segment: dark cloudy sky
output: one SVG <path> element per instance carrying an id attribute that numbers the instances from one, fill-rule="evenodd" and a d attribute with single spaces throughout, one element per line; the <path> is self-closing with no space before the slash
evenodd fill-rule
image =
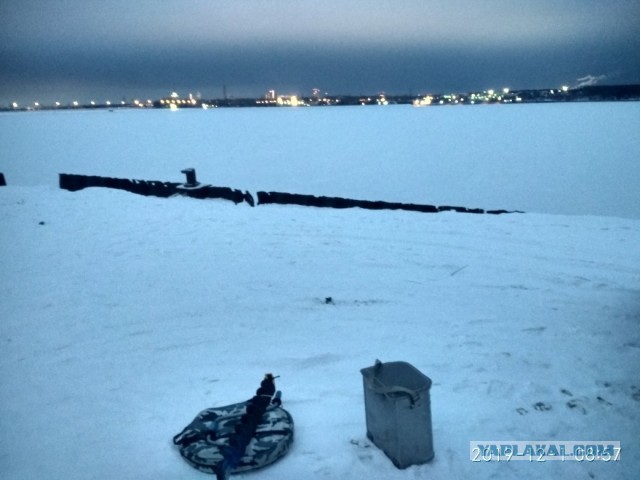
<path id="1" fill-rule="evenodd" d="M 604 84 L 640 83 L 640 0 L 0 0 L 0 105 L 12 102 L 96 101 L 161 97 L 174 90 L 182 94 L 200 92 L 204 98 L 221 98 L 224 84 L 229 96 L 258 96 L 272 88 L 282 93 L 309 94 L 313 87 L 333 94 L 390 93 L 428 93 L 482 90 L 492 88 L 542 88 L 593 82 Z"/>

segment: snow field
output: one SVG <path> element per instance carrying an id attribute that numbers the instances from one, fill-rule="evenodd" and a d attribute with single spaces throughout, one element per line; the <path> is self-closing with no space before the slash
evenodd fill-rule
<path id="1" fill-rule="evenodd" d="M 640 465 L 635 451 L 640 420 L 640 326 L 640 222 L 632 219 L 534 214 L 493 216 L 449 213 L 429 214 L 275 206 L 255 207 L 183 198 L 161 199 L 97 188 L 71 193 L 47 186 L 0 188 L 3 260 L 0 277 L 1 315 L 0 465 L 4 478 L 131 479 L 205 478 L 181 459 L 170 440 L 203 408 L 242 401 L 252 396 L 265 372 L 277 374 L 285 405 L 296 421 L 296 441 L 288 456 L 265 470 L 236 476 L 249 479 L 347 478 L 390 479 L 423 478 L 633 478 Z M 366 438 L 361 370 L 376 359 L 409 361 L 434 381 L 431 391 L 435 460 L 400 472 Z M 621 440 L 624 460 L 615 463 L 523 462 L 480 464 L 469 461 L 469 440 Z"/>

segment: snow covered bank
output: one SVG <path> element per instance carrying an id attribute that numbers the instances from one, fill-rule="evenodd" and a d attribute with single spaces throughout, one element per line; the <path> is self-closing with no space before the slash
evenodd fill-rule
<path id="1" fill-rule="evenodd" d="M 265 372 L 278 373 L 285 404 L 296 420 L 296 439 L 291 453 L 269 469 L 236 477 L 249 479 L 356 478 L 378 479 L 547 478 L 632 479 L 640 469 L 637 438 L 640 424 L 640 220 L 540 214 L 485 216 L 444 213 L 429 215 L 395 211 L 333 210 L 272 206 L 256 209 L 214 201 L 144 197 L 103 188 L 72 193 L 46 186 L 0 187 L 3 266 L 0 275 L 0 382 L 0 470 L 7 479 L 47 478 L 82 479 L 205 479 L 183 461 L 170 440 L 201 409 L 248 399 Z M 400 471 L 366 440 L 361 370 L 376 360 L 407 360 L 434 380 L 431 395 L 436 458 L 429 464 Z M 479 464 L 469 461 L 469 440 L 621 440 L 623 460 L 614 463 L 522 462 Z"/>

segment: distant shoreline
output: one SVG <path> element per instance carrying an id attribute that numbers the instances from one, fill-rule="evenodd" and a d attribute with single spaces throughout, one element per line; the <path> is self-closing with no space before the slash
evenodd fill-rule
<path id="1" fill-rule="evenodd" d="M 82 104 L 78 103 L 46 105 L 37 103 L 26 105 L 14 104 L 0 106 L 1 112 L 14 111 L 87 110 L 98 109 L 112 110 L 126 108 L 150 108 L 173 109 L 196 108 L 201 109 L 255 107 L 316 107 L 366 105 L 412 105 L 421 107 L 428 106 L 539 103 L 623 101 L 640 101 L 640 84 L 618 85 L 586 86 L 575 88 L 564 87 L 558 88 L 516 90 L 507 89 L 465 93 L 443 93 L 423 95 L 413 95 L 409 94 L 391 95 L 381 93 L 370 95 L 319 95 L 300 97 L 293 95 L 267 96 L 259 98 L 226 98 L 208 99 L 195 98 L 190 94 L 186 99 L 174 94 L 165 98 L 154 100 L 132 100 L 128 101 Z"/>

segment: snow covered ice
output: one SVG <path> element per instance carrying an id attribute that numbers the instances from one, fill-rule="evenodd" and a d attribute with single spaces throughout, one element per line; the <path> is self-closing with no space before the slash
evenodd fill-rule
<path id="1" fill-rule="evenodd" d="M 289 454 L 269 468 L 233 477 L 240 479 L 361 478 L 374 479 L 530 478 L 628 479 L 640 472 L 637 437 L 640 426 L 640 224 L 638 189 L 638 148 L 639 104 L 437 108 L 433 109 L 389 108 L 175 112 L 97 112 L 0 115 L 3 149 L 0 166 L 9 186 L 0 188 L 2 267 L 0 275 L 0 470 L 4 479 L 208 479 L 183 461 L 170 441 L 201 409 L 249 399 L 266 371 L 277 374 L 284 404 L 296 420 L 296 439 Z M 366 437 L 361 370 L 376 360 L 405 360 L 430 377 L 435 460 L 399 471 Z M 183 198 L 163 199 L 98 188 L 72 193 L 57 188 L 58 172 L 176 181 L 187 166 L 196 167 L 199 180 L 233 188 L 347 196 L 355 198 L 526 210 L 531 213 L 504 215 L 320 209 L 291 206 L 236 206 L 229 202 Z M 490 440 L 620 440 L 623 454 L 620 462 L 470 462 L 469 441 Z M 402 129 L 426 117 L 424 131 L 446 128 L 460 140 L 449 149 L 427 143 Z M 465 138 L 525 126 L 551 140 L 526 135 L 474 149 Z M 509 184 L 523 176 L 531 187 L 525 193 Z M 547 125 L 554 118 L 571 127 L 572 134 Z M 447 156 L 447 164 L 426 165 L 424 159 Z M 579 202 L 572 183 L 591 192 Z M 546 165 L 522 165 L 526 153 Z M 498 167 L 488 161 L 490 151 L 504 159 Z M 568 166 L 546 155 L 569 155 Z M 607 124 L 607 144 L 597 125 Z M 467 167 L 480 176 L 461 177 Z M 449 172 L 440 185 L 432 177 Z M 550 186 L 548 167 L 557 166 Z M 470 132 L 471 116 L 480 132 Z M 464 156 L 477 154 L 479 166 Z"/>

